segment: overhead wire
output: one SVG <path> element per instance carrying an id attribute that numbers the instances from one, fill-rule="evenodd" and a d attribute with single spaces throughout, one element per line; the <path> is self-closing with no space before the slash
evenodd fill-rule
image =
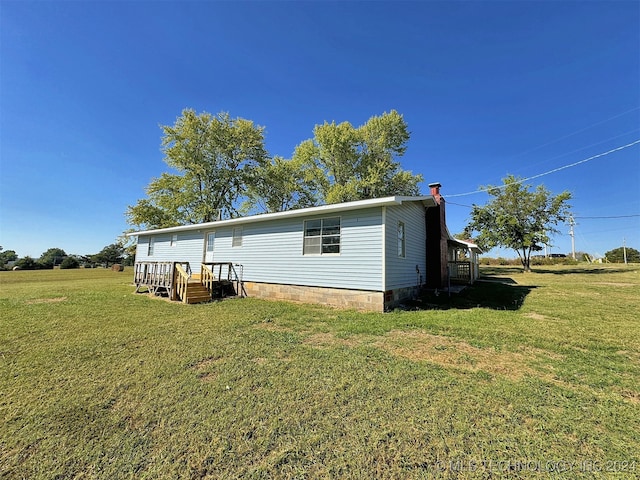
<path id="1" fill-rule="evenodd" d="M 640 217 L 640 214 L 632 214 L 628 215 L 606 216 L 574 216 L 575 219 L 616 219 L 625 218 Z"/>
<path id="2" fill-rule="evenodd" d="M 573 216 L 574 219 L 612 219 L 633 218 L 640 217 L 640 214 L 631 214 L 627 215 L 603 216 Z M 473 205 L 462 204 L 454 202 L 447 201 L 447 205 L 452 205 L 459 206 L 467 208 L 474 208 Z"/>
<path id="3" fill-rule="evenodd" d="M 622 137 L 627 136 L 633 133 L 640 131 L 640 128 L 635 128 L 635 129 L 610 137 L 588 145 L 586 145 L 568 152 L 560 154 L 550 158 L 527 165 L 528 168 L 533 167 L 547 163 L 557 159 L 565 157 L 573 154 L 579 152 Z"/>
<path id="4" fill-rule="evenodd" d="M 600 158 L 636 145 L 640 143 L 640 139 L 626 144 L 576 162 L 569 164 L 535 175 L 518 180 L 515 184 L 520 184 L 530 180 L 538 178 L 566 169 L 571 168 L 595 159 Z M 515 157 L 532 152 L 549 145 L 587 130 L 593 127 L 632 112 L 639 110 L 640 106 L 601 121 L 552 141 L 516 155 Z M 632 214 L 630 215 L 600 216 L 576 216 L 572 218 L 585 220 L 596 219 L 615 219 L 640 217 L 640 214 Z M 631 132 L 627 132 L 608 139 L 556 157 L 537 163 L 538 164 L 544 163 L 563 156 L 572 154 L 585 148 L 589 148 L 601 143 L 623 136 L 636 131 L 636 129 Z M 458 194 L 446 195 L 447 199 L 454 197 L 466 196 L 479 193 L 487 192 L 488 188 L 482 188 L 474 191 Z M 448 201 L 447 204 L 459 206 L 467 208 L 474 208 L 474 206 Z M 504 189 L 507 185 L 491 187 L 491 188 Z M 583 243 L 587 243 L 585 238 Z M 579 231 L 579 235 L 583 236 Z"/>
<path id="5" fill-rule="evenodd" d="M 596 126 L 610 121 L 630 113 L 640 110 L 640 107 L 635 107 L 631 109 L 608 118 L 597 122 L 573 132 L 560 137 L 554 140 L 545 143 L 541 145 L 537 146 L 513 156 L 510 158 L 516 158 L 523 155 L 533 152 L 547 146 L 551 145 L 560 141 L 578 134 L 588 130 Z"/>
<path id="6" fill-rule="evenodd" d="M 492 186 L 491 189 L 503 189 L 510 185 L 523 183 L 527 181 L 542 177 L 562 170 L 574 167 L 587 162 L 631 147 L 640 143 L 640 138 L 630 143 L 612 149 L 607 151 L 576 162 L 553 169 L 542 173 L 518 180 L 508 185 Z M 487 192 L 488 188 L 483 188 L 473 191 L 464 193 L 447 195 L 448 198 L 472 195 L 474 194 Z"/>

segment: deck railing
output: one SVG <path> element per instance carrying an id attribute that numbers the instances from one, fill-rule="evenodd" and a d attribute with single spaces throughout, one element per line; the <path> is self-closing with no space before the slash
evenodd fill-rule
<path id="1" fill-rule="evenodd" d="M 155 293 L 159 291 L 166 291 L 173 297 L 172 289 L 174 284 L 174 273 L 176 270 L 176 266 L 180 266 L 189 276 L 191 270 L 188 262 L 136 262 L 134 266 L 134 281 L 137 293 L 141 287 L 147 287 L 151 293 Z"/>
<path id="2" fill-rule="evenodd" d="M 236 283 L 236 290 L 237 294 L 242 298 L 247 296 L 247 293 L 244 287 L 243 278 L 243 265 L 239 264 L 230 264 L 230 268 L 233 273 L 233 277 Z M 235 267 L 239 267 L 240 273 L 239 274 Z"/>
<path id="3" fill-rule="evenodd" d="M 448 263 L 449 277 L 451 281 L 455 281 L 469 283 L 473 283 L 472 271 L 472 267 L 471 262 L 467 261 L 449 261 Z"/>
<path id="4" fill-rule="evenodd" d="M 139 262 L 135 264 L 134 275 L 134 282 L 138 287 L 145 286 L 149 287 L 150 290 L 154 290 L 157 288 L 170 288 L 172 281 L 172 277 L 173 267 L 172 262 Z"/>
<path id="5" fill-rule="evenodd" d="M 212 291 L 214 283 L 224 281 L 232 283 L 235 291 L 238 296 L 242 297 L 246 296 L 246 291 L 244 288 L 242 277 L 243 266 L 235 263 L 235 265 L 231 262 L 204 262 L 201 266 L 202 281 L 210 291 Z M 240 274 L 235 267 L 239 267 Z M 205 283 L 206 280 L 209 284 Z"/>

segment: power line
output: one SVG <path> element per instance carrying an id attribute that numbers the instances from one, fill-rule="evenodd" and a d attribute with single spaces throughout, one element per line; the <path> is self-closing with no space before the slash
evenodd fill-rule
<path id="1" fill-rule="evenodd" d="M 527 154 L 540 149 L 544 147 L 573 136 L 579 133 L 581 133 L 594 127 L 630 113 L 636 111 L 640 109 L 640 107 L 634 107 L 634 108 L 600 121 L 578 130 L 560 137 L 554 140 L 550 141 L 538 146 L 513 156 L 510 158 L 516 158 L 525 154 Z"/>
<path id="2" fill-rule="evenodd" d="M 574 163 L 562 166 L 552 170 L 516 181 L 511 184 L 491 187 L 493 189 L 499 189 L 501 190 L 513 184 L 519 184 L 566 169 L 582 164 L 597 158 L 602 157 L 621 150 L 631 147 L 640 143 L 640 139 L 635 141 L 610 150 L 579 161 Z M 480 193 L 485 193 L 488 189 L 486 188 L 460 194 L 446 195 L 450 198 L 470 195 Z"/>
<path id="3" fill-rule="evenodd" d="M 448 201 L 445 196 L 446 204 L 449 205 L 453 205 L 460 206 L 468 208 L 473 208 L 473 206 L 471 205 L 462 204 Z"/>
<path id="4" fill-rule="evenodd" d="M 632 214 L 628 215 L 604 216 L 573 216 L 574 219 L 614 219 L 631 218 L 640 217 L 640 214 Z M 445 204 L 459 206 L 469 208 L 474 208 L 473 205 L 462 204 L 454 202 L 448 201 Z"/>
<path id="5" fill-rule="evenodd" d="M 635 128 L 635 129 L 610 137 L 594 143 L 579 148 L 544 160 L 527 165 L 528 167 L 532 167 L 544 164 L 556 159 L 568 156 L 573 154 L 596 146 L 636 132 L 640 131 L 640 128 Z"/>
<path id="6" fill-rule="evenodd" d="M 623 218 L 640 217 L 640 214 L 632 214 L 630 215 L 608 216 L 576 216 L 573 218 L 580 219 L 616 219 Z"/>

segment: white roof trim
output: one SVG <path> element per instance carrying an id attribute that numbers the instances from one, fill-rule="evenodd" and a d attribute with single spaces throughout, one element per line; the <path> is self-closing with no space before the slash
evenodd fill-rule
<path id="1" fill-rule="evenodd" d="M 284 212 L 268 213 L 217 221 L 205 223 L 194 224 L 128 233 L 127 236 L 131 236 L 168 233 L 195 230 L 210 229 L 232 225 L 239 225 L 264 221 L 313 215 L 330 214 L 346 211 L 375 207 L 399 205 L 406 202 L 421 202 L 427 207 L 437 205 L 432 195 L 425 196 L 396 196 L 325 205 L 285 211 Z"/>
<path id="2" fill-rule="evenodd" d="M 483 253 L 479 246 L 471 242 L 462 240 L 449 236 L 448 242 L 449 240 L 449 242 L 461 247 L 465 247 L 478 253 Z"/>
<path id="3" fill-rule="evenodd" d="M 448 241 L 455 244 L 458 244 L 458 246 L 466 247 L 472 250 L 474 250 L 478 253 L 485 253 L 481 250 L 479 246 L 473 243 L 468 241 L 462 240 L 456 238 L 451 235 L 448 229 L 448 226 L 446 226 Z"/>

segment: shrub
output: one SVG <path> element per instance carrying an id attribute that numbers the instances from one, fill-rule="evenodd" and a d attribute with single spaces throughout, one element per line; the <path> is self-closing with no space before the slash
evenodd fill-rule
<path id="1" fill-rule="evenodd" d="M 65 257 L 63 261 L 61 262 L 60 267 L 62 269 L 72 269 L 79 268 L 79 262 L 75 257 L 69 256 Z"/>
<path id="2" fill-rule="evenodd" d="M 616 263 L 624 263 L 624 254 L 626 249 L 626 257 L 627 261 L 632 263 L 636 262 L 640 262 L 640 251 L 630 247 L 619 247 L 605 253 L 605 257 L 609 262 Z"/>
<path id="3" fill-rule="evenodd" d="M 16 262 L 15 266 L 22 270 L 33 270 L 41 268 L 41 266 L 36 260 L 29 256 L 25 256 Z"/>

